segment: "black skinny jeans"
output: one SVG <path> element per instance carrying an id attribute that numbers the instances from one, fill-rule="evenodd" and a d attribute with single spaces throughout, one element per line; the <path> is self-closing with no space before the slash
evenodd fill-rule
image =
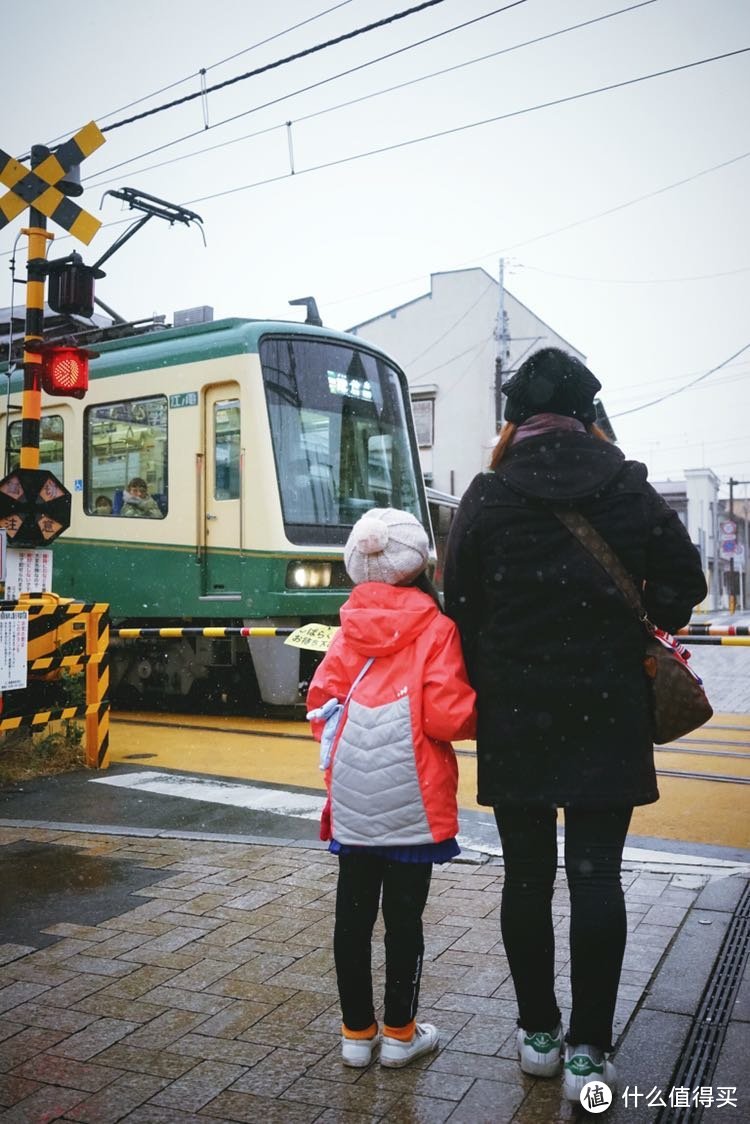
<path id="1" fill-rule="evenodd" d="M 571 903 L 570 932 L 572 1011 L 567 1040 L 574 1045 L 590 1044 L 608 1051 L 612 1046 L 612 1025 L 626 941 L 626 911 L 620 877 L 622 853 L 633 808 L 600 810 L 565 809 L 565 864 Z M 551 906 L 557 863 L 556 809 L 552 808 L 498 808 L 494 810 L 503 849 L 505 876 L 501 909 L 501 929 L 519 1006 L 519 1024 L 529 1033 L 555 1030 L 561 1018 L 554 991 L 554 936 Z"/>
<path id="2" fill-rule="evenodd" d="M 352 1031 L 365 1030 L 375 1021 L 371 967 L 371 938 L 379 907 L 382 886 L 382 909 L 385 926 L 385 1024 L 392 1027 L 405 1027 L 416 1015 L 418 1003 L 424 948 L 422 918 L 431 880 L 432 864 L 399 862 L 364 853 L 339 855 L 339 877 L 337 887 L 334 950 L 338 987 L 344 1025 Z"/>

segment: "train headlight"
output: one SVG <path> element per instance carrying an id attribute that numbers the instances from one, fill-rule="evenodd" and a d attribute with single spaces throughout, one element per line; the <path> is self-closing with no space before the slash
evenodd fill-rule
<path id="1" fill-rule="evenodd" d="M 286 581 L 287 588 L 298 589 L 314 589 L 331 587 L 332 564 L 328 562 L 301 561 L 290 563 L 287 568 Z"/>

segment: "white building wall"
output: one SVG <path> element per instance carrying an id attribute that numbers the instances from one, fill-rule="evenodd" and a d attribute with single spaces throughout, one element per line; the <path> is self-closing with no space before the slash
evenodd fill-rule
<path id="1" fill-rule="evenodd" d="M 495 416 L 495 382 L 496 336 L 500 296 L 500 284 L 481 268 L 432 274 L 431 292 L 354 327 L 352 332 L 386 350 L 405 371 L 412 394 L 426 394 L 434 390 L 434 443 L 431 449 L 421 449 L 423 471 L 432 475 L 432 485 L 439 490 L 461 495 L 476 474 L 486 468 L 496 433 Z M 506 290 L 503 295 L 508 342 L 503 368 L 509 375 L 526 356 L 546 345 L 560 347 L 584 361 L 585 357 Z"/>

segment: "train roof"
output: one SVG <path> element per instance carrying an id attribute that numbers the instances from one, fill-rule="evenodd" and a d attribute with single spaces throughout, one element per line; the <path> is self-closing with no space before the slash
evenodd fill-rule
<path id="1" fill-rule="evenodd" d="M 315 336 L 326 339 L 345 340 L 361 346 L 363 341 L 351 335 L 333 329 L 305 324 L 299 322 L 236 318 L 229 318 L 181 327 L 172 327 L 142 335 L 104 341 L 95 345 L 100 357 L 91 362 L 91 377 L 115 374 L 120 372 L 150 369 L 157 365 L 161 367 L 205 360 L 243 353 L 257 353 L 261 337 L 272 334 Z"/>
<path id="2" fill-rule="evenodd" d="M 97 353 L 90 366 L 90 379 L 124 373 L 164 367 L 246 353 L 257 353 L 261 339 L 266 335 L 305 336 L 350 343 L 360 348 L 369 346 L 362 338 L 339 330 L 292 321 L 239 318 L 226 318 L 177 327 L 161 327 L 129 334 L 125 325 L 112 325 L 113 338 L 107 338 L 108 332 L 104 329 L 77 335 L 75 344 L 89 347 Z M 10 383 L 14 391 L 21 389 L 22 370 L 15 372 Z M 63 342 L 73 342 L 69 337 Z"/>

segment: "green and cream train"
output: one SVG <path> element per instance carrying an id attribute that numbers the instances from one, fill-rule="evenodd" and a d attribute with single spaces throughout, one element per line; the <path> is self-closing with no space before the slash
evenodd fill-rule
<path id="1" fill-rule="evenodd" d="M 50 468 L 72 494 L 71 526 L 53 545 L 53 589 L 58 595 L 110 603 L 113 623 L 122 627 L 295 626 L 309 622 L 334 623 L 349 586 L 343 565 L 343 545 L 356 518 L 373 506 L 393 506 L 411 511 L 430 528 L 405 375 L 386 355 L 355 337 L 310 324 L 228 319 L 98 342 L 84 400 L 43 397 L 40 437 L 40 468 Z M 220 696 L 281 706 L 298 704 L 317 657 L 270 637 L 185 637 L 112 641 L 111 694 L 147 702 L 172 696 Z M 17 465 L 21 440 L 21 373 L 11 376 L 10 395 L 0 406 L 5 473 Z M 150 517 L 122 499 L 134 477 L 143 481 L 156 504 L 146 504 Z"/>

